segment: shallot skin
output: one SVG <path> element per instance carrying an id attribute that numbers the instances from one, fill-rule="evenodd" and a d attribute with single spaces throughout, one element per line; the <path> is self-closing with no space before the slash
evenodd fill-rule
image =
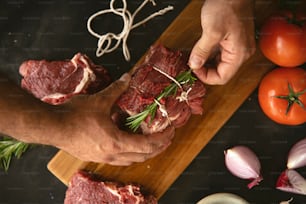
<path id="1" fill-rule="evenodd" d="M 250 179 L 253 181 L 252 182 L 248 184 L 248 188 L 250 189 L 256 185 L 258 185 L 261 180 L 263 179 L 261 173 L 260 174 L 261 169 L 261 165 L 259 160 L 255 153 L 252 150 L 245 146 L 239 145 L 241 146 L 236 146 L 231 148 L 224 151 L 225 157 L 225 164 L 229 171 L 234 175 L 240 178 L 245 179 Z"/>
<path id="2" fill-rule="evenodd" d="M 306 181 L 297 171 L 289 169 L 286 169 L 286 170 L 282 172 L 278 179 L 276 183 L 276 189 L 287 192 L 298 194 L 306 195 Z"/>
<path id="3" fill-rule="evenodd" d="M 294 144 L 289 152 L 288 156 L 287 167 L 289 169 L 294 169 L 306 166 L 306 136 L 305 138 L 299 141 L 295 144 Z"/>

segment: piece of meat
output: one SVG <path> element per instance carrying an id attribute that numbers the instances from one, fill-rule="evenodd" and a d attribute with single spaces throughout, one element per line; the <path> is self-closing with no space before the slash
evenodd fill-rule
<path id="1" fill-rule="evenodd" d="M 79 171 L 73 175 L 69 183 L 66 193 L 65 197 L 64 204 L 157 204 L 157 200 L 154 196 L 150 195 L 145 195 L 142 193 L 139 185 L 129 184 L 125 184 L 114 182 L 103 181 L 95 175 L 91 173 L 83 171 Z"/>
<path id="2" fill-rule="evenodd" d="M 187 58 L 179 51 L 173 51 L 161 45 L 157 45 L 151 47 L 143 63 L 137 68 L 132 77 L 129 87 L 119 98 L 116 103 L 122 113 L 126 113 L 125 115 L 133 116 L 141 112 L 157 98 L 164 90 L 168 86 L 174 82 L 169 77 L 159 72 L 162 71 L 173 78 L 177 77 L 181 73 L 189 70 L 187 63 Z M 188 120 L 192 114 L 202 114 L 203 111 L 202 104 L 206 90 L 203 83 L 198 80 L 197 79 L 193 85 L 188 84 L 182 85 L 185 92 L 189 89 L 187 100 L 180 101 L 177 97 L 181 95 L 182 90 L 178 89 L 175 95 L 162 98 L 161 102 L 165 107 L 168 116 L 166 118 L 158 108 L 153 119 L 147 117 L 140 125 L 142 133 L 149 134 L 156 132 L 160 132 L 170 125 L 172 125 L 177 128 L 183 126 Z M 154 68 L 158 68 L 160 71 L 158 71 Z M 116 118 L 120 118 L 118 115 Z"/>
<path id="3" fill-rule="evenodd" d="M 79 94 L 92 94 L 101 90 L 111 83 L 111 79 L 107 71 L 104 67 L 94 64 L 85 54 L 78 53 L 70 60 L 57 61 L 35 60 L 29 60 L 22 63 L 19 69 L 20 74 L 24 77 L 21 82 L 21 87 L 25 89 L 44 102 L 54 105 L 62 104 L 68 100 L 73 96 Z"/>

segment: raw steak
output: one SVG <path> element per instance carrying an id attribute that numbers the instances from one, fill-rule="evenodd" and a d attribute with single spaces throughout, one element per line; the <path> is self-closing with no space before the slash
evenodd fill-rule
<path id="1" fill-rule="evenodd" d="M 19 69 L 19 71 L 23 78 L 20 85 L 36 97 L 45 102 L 50 104 L 57 105 L 65 102 L 75 95 L 80 94 L 91 94 L 100 91 L 111 83 L 111 79 L 106 69 L 101 66 L 94 64 L 85 54 L 77 53 L 71 60 L 57 61 L 35 60 L 29 60 L 22 63 Z"/>
<path id="2" fill-rule="evenodd" d="M 174 82 L 167 76 L 159 71 L 161 71 L 174 78 L 183 72 L 189 70 L 187 63 L 187 58 L 179 51 L 173 51 L 161 45 L 151 47 L 144 61 L 136 70 L 132 77 L 129 87 L 120 97 L 116 103 L 122 113 L 118 113 L 117 119 L 121 121 L 124 115 L 132 116 L 143 111 L 148 105 L 152 104 L 161 92 L 169 85 Z M 149 116 L 142 122 L 140 126 L 143 133 L 148 134 L 161 131 L 170 125 L 172 125 L 177 128 L 183 126 L 188 120 L 191 114 L 202 114 L 203 110 L 202 105 L 203 100 L 206 90 L 204 84 L 197 79 L 193 85 L 188 84 L 182 85 L 184 90 L 184 91 L 189 90 L 187 97 L 187 101 L 185 100 L 182 101 L 178 99 L 182 92 L 179 88 L 175 95 L 162 98 L 160 101 L 165 108 L 168 116 L 163 115 L 162 110 L 158 109 L 157 110 L 153 120 Z"/>
<path id="3" fill-rule="evenodd" d="M 150 195 L 144 195 L 141 191 L 140 186 L 136 185 L 130 184 L 125 185 L 120 183 L 114 182 L 106 182 L 100 180 L 96 175 L 83 171 L 75 173 L 69 183 L 64 202 L 64 204 L 157 204 L 157 200 L 154 196 Z"/>

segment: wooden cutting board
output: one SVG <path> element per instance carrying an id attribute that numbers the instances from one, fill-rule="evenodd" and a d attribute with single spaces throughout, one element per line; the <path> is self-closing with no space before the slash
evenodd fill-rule
<path id="1" fill-rule="evenodd" d="M 212 138 L 216 133 L 255 89 L 263 75 L 273 67 L 261 54 L 259 49 L 255 55 L 244 64 L 236 75 L 227 85 L 221 86 L 208 86 L 207 96 L 203 105 L 205 111 L 202 116 L 193 116 L 183 128 L 177 129 L 175 137 L 172 144 L 166 151 L 154 158 L 142 163 L 133 165 L 126 167 L 117 167 L 103 164 L 84 162 L 77 159 L 63 151 L 59 151 L 48 164 L 48 169 L 59 179 L 67 185 L 73 173 L 81 169 L 89 170 L 101 175 L 107 180 L 113 180 L 127 183 L 132 182 L 141 184 L 147 191 L 159 198 L 165 193 L 170 186 Z M 171 48 L 189 51 L 201 34 L 200 19 L 200 12 L 203 0 L 193 0 L 189 4 L 160 37 L 157 41 Z M 256 5 L 256 24 L 260 25 L 264 18 L 268 16 L 276 5 L 271 5 L 271 1 L 259 1 Z"/>

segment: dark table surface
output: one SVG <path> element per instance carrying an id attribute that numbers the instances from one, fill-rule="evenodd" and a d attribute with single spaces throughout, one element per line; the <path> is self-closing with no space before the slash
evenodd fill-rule
<path id="1" fill-rule="evenodd" d="M 255 90 L 230 119 L 174 183 L 158 202 L 166 204 L 184 204 L 195 203 L 203 197 L 213 193 L 222 192 L 234 193 L 253 203 L 263 204 L 276 203 L 294 198 L 293 203 L 301 204 L 306 202 L 306 196 L 287 193 L 275 190 L 275 183 L 279 175 L 285 168 L 288 151 L 293 144 L 306 136 L 306 125 L 294 126 L 279 125 L 271 121 L 262 113 L 257 100 L 257 91 Z M 172 4 L 176 8 L 167 14 L 156 18 L 131 32 L 128 41 L 132 59 L 127 63 L 123 57 L 121 48 L 98 59 L 95 54 L 97 40 L 87 32 L 86 23 L 89 16 L 98 10 L 108 8 L 108 1 L 69 0 L 65 1 L 47 0 L 28 1 L 16 0 L 8 1 L 2 0 L 0 4 L 0 63 L 1 70 L 18 85 L 20 81 L 18 70 L 20 63 L 28 59 L 43 59 L 54 60 L 69 59 L 77 52 L 82 52 L 88 55 L 95 63 L 105 65 L 114 79 L 130 69 L 186 5 L 190 1 L 180 0 L 157 1 L 157 7 L 147 6 L 140 16 Z M 63 203 L 66 187 L 46 169 L 47 164 L 57 151 L 57 149 L 49 146 L 35 146 L 26 152 L 20 160 L 13 160 L 8 172 L 0 171 L 0 204 L 49 204 Z M 260 185 L 248 190 L 246 186 L 247 181 L 232 176 L 224 165 L 224 156 L 223 151 L 227 148 L 239 144 L 246 145 L 255 151 L 261 162 L 264 179 Z M 109 31 L 117 32 L 122 24 L 120 18 L 109 15 L 99 22 L 103 25 L 100 32 Z M 141 1 L 128 1 L 128 7 L 130 11 L 134 11 Z M 306 171 L 305 167 L 298 170 L 305 178 Z"/>

